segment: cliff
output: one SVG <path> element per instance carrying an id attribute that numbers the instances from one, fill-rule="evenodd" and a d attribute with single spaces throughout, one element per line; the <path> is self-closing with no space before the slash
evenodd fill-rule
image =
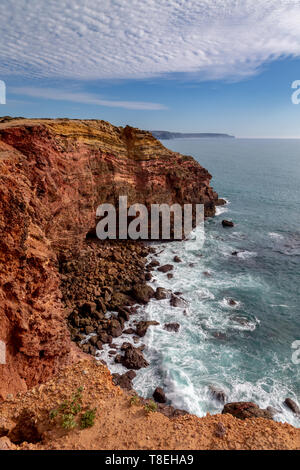
<path id="1" fill-rule="evenodd" d="M 116 307 L 124 302 L 124 297 L 143 276 L 145 249 L 137 244 L 105 248 L 89 244 L 86 237 L 95 229 L 95 207 L 104 202 L 116 203 L 120 195 L 128 195 L 128 203 L 204 203 L 206 216 L 213 215 L 218 196 L 210 186 L 211 175 L 190 157 L 186 157 L 168 150 L 148 132 L 128 127 L 118 128 L 104 121 L 36 120 L 21 119 L 0 123 L 0 338 L 6 345 L 6 365 L 0 365 L 0 396 L 6 397 L 8 393 L 24 390 L 48 379 L 63 365 L 72 360 L 72 351 L 70 333 L 67 327 L 67 317 L 78 304 L 78 291 L 83 302 L 100 298 L 103 313 L 114 297 Z M 92 256 L 95 271 L 89 272 Z M 77 292 L 68 293 L 68 286 Z M 134 268 L 129 268 L 134 258 Z M 95 273 L 100 280 L 95 283 Z"/>
<path id="2" fill-rule="evenodd" d="M 174 132 L 159 130 L 153 130 L 155 131 L 151 131 L 152 135 L 156 138 L 158 139 L 167 140 L 181 138 L 234 138 L 234 136 L 229 134 L 219 133 L 190 133 Z"/>

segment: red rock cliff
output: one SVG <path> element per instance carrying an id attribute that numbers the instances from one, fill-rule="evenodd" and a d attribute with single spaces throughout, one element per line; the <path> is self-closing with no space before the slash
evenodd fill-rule
<path id="1" fill-rule="evenodd" d="M 66 312 L 62 300 L 58 262 L 59 255 L 84 246 L 87 232 L 95 226 L 95 213 L 97 206 L 103 202 L 117 202 L 119 195 L 128 195 L 128 203 L 204 203 L 206 215 L 213 215 L 217 196 L 209 185 L 211 175 L 190 157 L 186 157 L 167 149 L 149 133 L 128 127 L 122 129 L 102 121 L 35 120 L 17 120 L 0 124 L 0 338 L 7 346 L 7 363 L 0 366 L 0 396 L 5 397 L 7 393 L 23 390 L 52 376 L 59 366 L 69 359 L 71 343 L 65 320 Z"/>

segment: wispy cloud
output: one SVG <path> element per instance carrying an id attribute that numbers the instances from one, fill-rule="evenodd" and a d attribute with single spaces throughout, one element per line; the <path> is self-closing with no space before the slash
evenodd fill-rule
<path id="1" fill-rule="evenodd" d="M 10 93 L 37 98 L 71 102 L 109 107 L 114 107 L 138 110 L 160 110 L 167 109 L 164 105 L 157 103 L 133 101 L 124 101 L 100 99 L 98 96 L 89 93 L 77 92 L 70 92 L 53 88 L 16 87 L 10 87 Z"/>
<path id="2" fill-rule="evenodd" d="M 2 0 L 0 6 L 0 76 L 17 75 L 33 77 L 61 77 L 82 79 L 143 78 L 182 73 L 193 74 L 197 79 L 212 78 L 241 78 L 255 73 L 264 62 L 287 56 L 300 56 L 300 0 L 105 0 L 17 0 Z"/>

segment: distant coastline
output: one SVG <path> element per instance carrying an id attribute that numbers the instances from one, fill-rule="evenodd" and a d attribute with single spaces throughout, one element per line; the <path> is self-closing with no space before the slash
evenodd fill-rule
<path id="1" fill-rule="evenodd" d="M 150 131 L 155 138 L 160 139 L 167 140 L 179 138 L 235 138 L 235 136 L 223 133 L 186 133 L 174 132 L 158 130 L 154 130 Z"/>

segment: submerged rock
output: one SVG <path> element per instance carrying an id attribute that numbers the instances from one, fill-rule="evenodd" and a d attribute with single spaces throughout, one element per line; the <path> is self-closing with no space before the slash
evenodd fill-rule
<path id="1" fill-rule="evenodd" d="M 276 414 L 280 414 L 281 412 L 281 411 L 271 406 L 268 406 L 266 409 L 273 415 L 271 416 L 275 416 Z"/>
<path id="2" fill-rule="evenodd" d="M 222 403 L 225 403 L 227 400 L 227 396 L 225 391 L 218 387 L 213 385 L 209 385 L 209 390 L 212 396 L 218 401 Z"/>
<path id="3" fill-rule="evenodd" d="M 179 307 L 183 308 L 187 306 L 187 302 L 183 299 L 182 298 L 177 296 L 173 294 L 172 295 L 170 301 L 171 306 L 174 307 Z"/>
<path id="4" fill-rule="evenodd" d="M 223 227 L 234 227 L 234 223 L 231 221 L 227 220 L 223 219 L 225 220 L 222 220 L 222 223 Z"/>
<path id="5" fill-rule="evenodd" d="M 210 272 L 206 271 L 204 271 L 203 274 L 207 277 L 212 277 L 212 274 Z"/>
<path id="6" fill-rule="evenodd" d="M 168 331 L 172 331 L 177 332 L 179 331 L 180 325 L 180 324 L 175 322 L 173 323 L 166 323 L 163 328 Z"/>
<path id="7" fill-rule="evenodd" d="M 214 338 L 221 340 L 226 340 L 227 338 L 227 337 L 226 333 L 222 332 L 213 332 L 212 334 Z"/>

